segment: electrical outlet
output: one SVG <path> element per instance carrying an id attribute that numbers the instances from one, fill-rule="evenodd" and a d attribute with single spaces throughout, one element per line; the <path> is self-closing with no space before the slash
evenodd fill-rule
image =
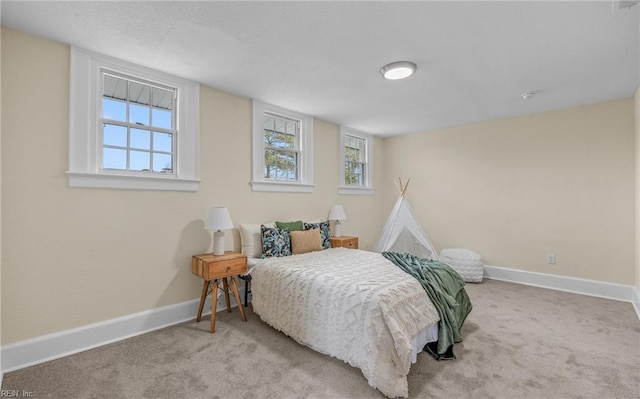
<path id="1" fill-rule="evenodd" d="M 546 263 L 551 265 L 556 264 L 556 256 L 553 254 L 547 254 L 546 257 Z"/>

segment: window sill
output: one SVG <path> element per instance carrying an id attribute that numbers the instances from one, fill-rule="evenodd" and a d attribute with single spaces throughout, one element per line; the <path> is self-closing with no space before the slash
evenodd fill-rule
<path id="1" fill-rule="evenodd" d="M 341 195 L 374 195 L 376 191 L 372 188 L 364 187 L 347 187 L 343 186 L 338 188 L 338 193 Z"/>
<path id="2" fill-rule="evenodd" d="M 266 181 L 251 181 L 252 191 L 277 192 L 296 192 L 309 193 L 313 192 L 313 184 L 293 183 L 278 182 Z"/>
<path id="3" fill-rule="evenodd" d="M 95 174 L 87 173 L 67 172 L 70 187 L 101 188 L 126 189 L 153 190 L 180 191 L 187 191 L 194 192 L 198 191 L 200 180 L 192 180 L 173 178 L 138 176 L 115 175 L 107 174 Z"/>

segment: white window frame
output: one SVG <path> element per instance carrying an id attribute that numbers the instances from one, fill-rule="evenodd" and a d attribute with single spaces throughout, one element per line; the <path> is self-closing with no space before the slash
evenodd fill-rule
<path id="1" fill-rule="evenodd" d="M 340 160 L 338 193 L 345 195 L 373 195 L 375 192 L 373 184 L 374 180 L 373 172 L 374 156 L 373 158 L 374 140 L 374 136 L 344 126 L 340 126 L 339 157 Z M 346 136 L 352 136 L 365 140 L 365 154 L 366 158 L 365 167 L 365 185 L 347 185 L 345 179 L 345 150 Z"/>
<path id="2" fill-rule="evenodd" d="M 253 191 L 282 192 L 313 192 L 313 118 L 309 116 L 292 111 L 253 99 L 252 151 L 252 178 L 251 185 Z M 264 114 L 270 114 L 299 122 L 299 138 L 298 181 L 285 181 L 265 179 L 264 174 L 265 163 L 264 128 Z"/>
<path id="3" fill-rule="evenodd" d="M 191 81 L 103 55 L 71 47 L 70 96 L 69 170 L 67 172 L 70 187 L 112 188 L 127 189 L 197 191 L 199 186 L 199 84 Z M 174 174 L 146 173 L 116 171 L 101 168 L 102 151 L 100 122 L 101 118 L 102 89 L 101 70 L 106 70 L 148 81 L 176 88 L 178 92 L 176 128 L 178 132 L 175 138 Z"/>

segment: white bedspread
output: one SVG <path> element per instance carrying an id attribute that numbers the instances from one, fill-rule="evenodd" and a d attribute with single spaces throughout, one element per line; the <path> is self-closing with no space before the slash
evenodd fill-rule
<path id="1" fill-rule="evenodd" d="M 267 323 L 301 343 L 319 352 L 333 356 L 361 369 L 371 386 L 376 388 L 389 397 L 408 397 L 407 375 L 411 366 L 412 339 L 439 320 L 437 311 L 418 281 L 398 268 L 378 253 L 342 248 L 334 248 L 321 251 L 287 257 L 266 259 L 258 263 L 252 271 L 253 310 Z"/>

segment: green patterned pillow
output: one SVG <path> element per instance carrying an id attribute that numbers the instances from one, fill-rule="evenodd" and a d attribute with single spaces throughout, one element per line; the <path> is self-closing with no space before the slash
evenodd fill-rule
<path id="1" fill-rule="evenodd" d="M 304 223 L 300 220 L 296 221 L 286 222 L 282 222 L 276 221 L 276 225 L 279 229 L 283 229 L 285 228 L 289 230 L 290 231 L 301 231 L 305 230 L 304 225 Z"/>
<path id="2" fill-rule="evenodd" d="M 318 223 L 304 223 L 304 229 L 306 230 L 320 228 L 320 233 L 322 245 L 322 248 L 325 249 L 331 248 L 331 238 L 330 227 L 330 223 L 327 219 L 327 221 Z"/>
<path id="3" fill-rule="evenodd" d="M 288 229 L 271 228 L 261 225 L 262 245 L 262 258 L 274 257 L 291 256 L 291 245 L 290 234 Z"/>

